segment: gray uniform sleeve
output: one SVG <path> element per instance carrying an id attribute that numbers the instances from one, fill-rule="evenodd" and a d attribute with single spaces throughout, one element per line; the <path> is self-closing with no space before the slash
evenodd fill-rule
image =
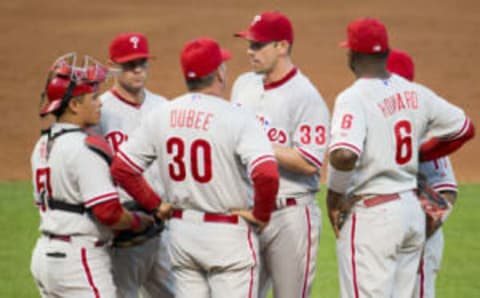
<path id="1" fill-rule="evenodd" d="M 84 146 L 79 150 L 77 155 L 73 162 L 73 169 L 75 173 L 78 184 L 78 187 L 85 207 L 90 208 L 97 204 L 119 198 L 112 180 L 110 173 L 109 166 L 101 156 Z"/>
<path id="2" fill-rule="evenodd" d="M 258 122 L 253 115 L 244 110 L 240 111 L 241 108 L 239 108 L 241 123 L 239 135 L 236 144 L 236 152 L 240 158 L 242 164 L 247 165 L 248 171 L 250 174 L 256 166 L 267 160 L 275 160 L 272 147 L 260 124 Z"/>
<path id="3" fill-rule="evenodd" d="M 453 169 L 451 165 L 450 159 L 448 157 L 444 157 L 432 161 L 424 162 L 420 163 L 419 171 L 427 177 L 427 182 L 431 185 L 434 190 L 439 191 L 453 191 L 457 192 L 457 183 L 455 178 Z"/>

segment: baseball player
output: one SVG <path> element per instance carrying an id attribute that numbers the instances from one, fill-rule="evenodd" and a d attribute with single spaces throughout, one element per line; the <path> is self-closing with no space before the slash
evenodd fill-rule
<path id="1" fill-rule="evenodd" d="M 444 238 L 441 226 L 434 234 L 427 239 L 422 256 L 415 286 L 415 295 L 412 297 L 427 298 L 435 298 L 435 281 L 437 273 L 440 269 L 440 265 L 443 253 Z M 453 206 L 456 200 L 458 189 L 449 157 L 445 157 L 431 161 L 419 163 L 419 173 L 425 177 L 429 185 L 447 199 Z M 411 81 L 414 79 L 414 66 L 413 59 L 405 52 L 398 50 L 392 49 L 387 60 L 387 68 L 390 72 L 395 73 Z"/>
<path id="2" fill-rule="evenodd" d="M 255 230 L 261 231 L 269 220 L 278 188 L 278 171 L 271 147 L 259 124 L 251 114 L 219 97 L 226 87 L 226 68 L 224 63 L 230 56 L 229 52 L 220 48 L 217 42 L 209 38 L 199 38 L 186 43 L 181 54 L 181 63 L 189 92 L 166 103 L 151 113 L 129 140 L 118 152 L 112 166 L 113 177 L 137 177 L 153 160 L 157 159 L 165 192 L 174 208 L 169 225 L 170 231 L 169 251 L 175 278 L 176 298 L 188 297 L 256 297 L 258 284 L 258 243 Z M 123 188 L 130 179 L 118 179 Z"/>
<path id="3" fill-rule="evenodd" d="M 115 70 L 114 83 L 111 89 L 105 92 L 100 98 L 102 102 L 102 115 L 99 127 L 101 132 L 110 144 L 113 150 L 117 151 L 120 145 L 128 140 L 128 136 L 139 126 L 141 120 L 156 107 L 165 101 L 163 97 L 156 95 L 145 89 L 149 60 L 150 56 L 147 38 L 142 33 L 121 33 L 113 39 L 109 48 L 109 67 Z M 143 285 L 143 290 L 153 297 L 173 297 L 173 283 L 166 249 L 167 233 L 165 229 L 161 235 L 153 230 L 146 231 L 142 241 L 121 242 L 128 234 L 121 234 L 114 240 L 114 247 L 111 252 L 114 277 L 118 292 L 118 297 L 134 298 L 138 297 L 139 290 Z M 162 194 L 163 190 L 159 182 L 159 173 L 157 167 L 151 167 L 146 171 L 144 176 L 149 183 L 154 186 L 156 192 Z M 121 202 L 126 206 L 131 206 L 135 201 L 122 189 L 118 188 Z"/>
<path id="4" fill-rule="evenodd" d="M 261 123 L 273 147 L 276 159 L 280 167 L 280 187 L 276 201 L 276 208 L 269 225 L 260 236 L 261 252 L 263 267 L 261 278 L 261 297 L 265 297 L 270 287 L 270 279 L 273 284 L 273 295 L 280 298 L 309 297 L 316 269 L 316 261 L 321 228 L 321 214 L 314 197 L 319 189 L 320 171 L 328 142 L 329 114 L 327 107 L 319 93 L 307 77 L 292 63 L 291 52 L 294 38 L 292 24 L 286 16 L 277 12 L 265 12 L 254 17 L 248 29 L 234 35 L 248 40 L 247 52 L 253 71 L 239 76 L 235 82 L 232 91 L 232 101 L 254 112 Z"/>
<path id="5" fill-rule="evenodd" d="M 341 44 L 349 49 L 349 65 L 358 80 L 337 96 L 332 122 L 328 180 L 327 206 L 331 223 L 337 238 L 337 257 L 339 268 L 341 297 L 412 297 L 414 290 L 416 272 L 425 240 L 425 216 L 416 195 L 418 162 L 432 160 L 457 149 L 474 135 L 473 125 L 462 110 L 444 100 L 422 85 L 413 83 L 387 71 L 386 62 L 389 52 L 387 30 L 380 21 L 370 18 L 363 18 L 351 22 L 348 27 L 347 41 Z"/>
<path id="6" fill-rule="evenodd" d="M 48 79 L 44 94 L 47 100 L 40 113 L 42 117 L 52 113 L 57 121 L 44 132 L 36 144 L 31 157 L 35 200 L 41 211 L 40 231 L 42 235 L 38 240 L 33 252 L 31 270 L 42 297 L 116 297 L 107 247 L 113 235 L 112 230 L 130 229 L 140 231 L 153 223 L 152 217 L 127 211 L 120 203 L 110 175 L 107 160 L 109 154 L 108 145 L 100 138 L 87 132 L 85 128 L 98 123 L 100 116 L 100 102 L 98 98 L 98 87 L 105 80 L 106 68 L 86 56 L 84 68 L 75 66 L 76 54 L 68 54 L 58 59 L 54 64 Z M 157 204 L 153 198 L 146 198 L 145 206 Z"/>

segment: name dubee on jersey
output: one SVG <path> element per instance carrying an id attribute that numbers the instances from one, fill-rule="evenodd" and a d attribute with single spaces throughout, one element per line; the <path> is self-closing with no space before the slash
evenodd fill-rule
<path id="1" fill-rule="evenodd" d="M 385 117 L 393 116 L 394 114 L 403 110 L 408 109 L 414 110 L 418 109 L 418 99 L 416 91 L 405 91 L 402 93 L 397 93 L 389 97 L 385 98 L 382 102 L 378 104 L 379 109 L 380 109 Z"/>
<path id="2" fill-rule="evenodd" d="M 174 109 L 170 111 L 170 128 L 190 128 L 207 131 L 209 128 L 210 123 L 215 114 L 207 112 L 191 109 Z"/>

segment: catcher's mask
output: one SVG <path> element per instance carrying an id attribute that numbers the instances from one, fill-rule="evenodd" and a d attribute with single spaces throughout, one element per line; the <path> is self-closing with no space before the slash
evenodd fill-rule
<path id="1" fill-rule="evenodd" d="M 45 88 L 42 94 L 42 98 L 40 116 L 43 117 L 50 113 L 57 115 L 61 115 L 67 106 L 70 99 L 77 96 L 92 93 L 98 90 L 100 84 L 106 80 L 108 73 L 108 69 L 90 56 L 85 56 L 83 66 L 76 67 L 77 53 L 69 53 L 58 58 L 51 67 L 48 75 Z"/>

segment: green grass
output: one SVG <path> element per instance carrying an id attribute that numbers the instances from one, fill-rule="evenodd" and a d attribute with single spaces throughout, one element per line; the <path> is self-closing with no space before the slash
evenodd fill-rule
<path id="1" fill-rule="evenodd" d="M 37 209 L 33 203 L 31 183 L 24 183 L 17 182 L 13 183 L 0 183 L 0 297 L 40 297 L 30 273 L 30 257 L 37 238 L 39 234 L 38 229 L 39 217 Z"/>
<path id="2" fill-rule="evenodd" d="M 31 253 L 38 234 L 38 214 L 33 202 L 30 183 L 20 182 L 13 183 L 0 183 L 0 297 L 39 297 L 29 270 Z M 445 236 L 445 248 L 442 266 L 437 282 L 437 298 L 464 297 L 477 297 L 480 292 L 480 283 L 478 279 L 480 275 L 480 233 L 477 218 L 480 211 L 480 185 L 461 185 L 460 190 L 460 195 L 454 210 L 444 228 Z M 324 192 L 320 192 L 318 199 L 323 212 L 323 225 L 315 281 L 313 288 L 312 298 L 327 297 L 338 297 L 338 278 L 334 245 L 334 238 L 325 211 Z"/>

